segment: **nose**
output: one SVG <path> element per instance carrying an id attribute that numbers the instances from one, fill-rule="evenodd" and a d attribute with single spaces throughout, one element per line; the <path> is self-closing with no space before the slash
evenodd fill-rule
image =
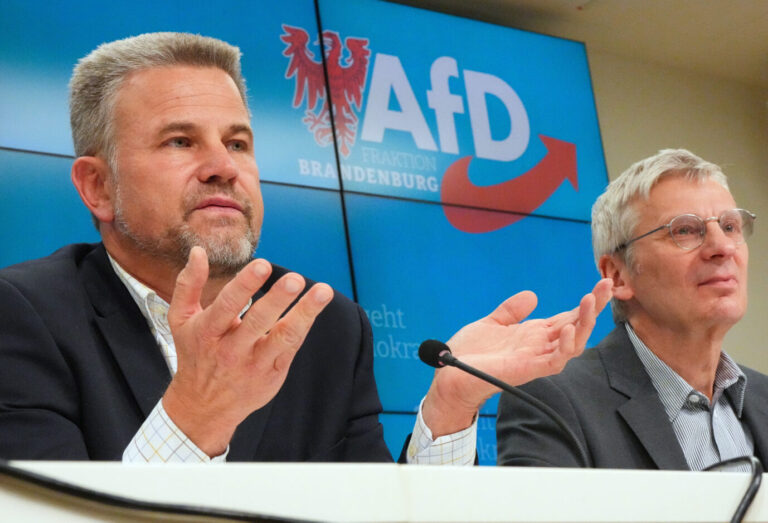
<path id="1" fill-rule="evenodd" d="M 237 165 L 226 145 L 222 143 L 218 143 L 204 148 L 201 153 L 202 157 L 197 174 L 198 179 L 203 183 L 229 182 L 238 176 L 239 170 Z"/>
<path id="2" fill-rule="evenodd" d="M 727 236 L 720 226 L 717 220 L 710 220 L 707 224 L 707 230 L 701 250 L 702 255 L 708 258 L 719 256 L 728 257 L 732 256 L 736 252 L 737 246 L 735 241 Z"/>

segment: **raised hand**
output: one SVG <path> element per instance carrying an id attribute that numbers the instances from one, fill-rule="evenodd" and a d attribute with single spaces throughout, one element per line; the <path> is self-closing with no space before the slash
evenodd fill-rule
<path id="1" fill-rule="evenodd" d="M 537 378 L 560 372 L 568 360 L 582 352 L 595 324 L 596 319 L 611 297 L 612 281 L 604 278 L 596 284 L 592 292 L 583 297 L 578 307 L 548 318 L 523 321 L 536 307 L 537 299 L 534 293 L 526 290 L 507 299 L 489 315 L 462 328 L 447 343 L 457 358 L 513 385 L 519 385 Z M 455 368 L 446 367 L 437 370 L 423 406 L 423 418 L 435 437 L 456 432 L 469 426 L 476 412 L 489 397 L 499 391 L 495 387 Z"/>
<path id="2" fill-rule="evenodd" d="M 163 407 L 174 422 L 201 450 L 210 456 L 221 454 L 227 447 L 236 427 L 251 413 L 267 404 L 281 388 L 293 359 L 317 316 L 332 299 L 333 291 L 327 284 L 317 283 L 289 310 L 285 312 L 305 287 L 304 279 L 299 274 L 289 273 L 280 278 L 263 297 L 254 302 L 241 319 L 240 314 L 254 294 L 268 280 L 272 266 L 265 260 L 255 259 L 225 285 L 210 305 L 202 308 L 200 301 L 203 288 L 208 279 L 208 265 L 205 250 L 195 246 L 191 251 L 187 265 L 178 276 L 168 316 L 177 352 L 178 369 L 163 398 Z"/>

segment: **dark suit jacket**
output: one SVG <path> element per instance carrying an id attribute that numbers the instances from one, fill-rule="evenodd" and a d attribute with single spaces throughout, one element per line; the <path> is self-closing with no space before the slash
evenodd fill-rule
<path id="1" fill-rule="evenodd" d="M 590 466 L 600 468 L 663 469 L 688 469 L 687 463 L 662 404 L 648 374 L 636 354 L 624 327 L 620 324 L 597 346 L 571 361 L 559 375 L 536 380 L 520 388 L 546 403 L 562 416 L 587 451 Z M 497 425 L 498 463 L 504 465 L 550 466 L 581 467 L 577 452 L 558 426 L 542 413 L 521 400 L 506 393 L 500 399 Z M 748 380 L 742 418 L 754 437 L 755 455 L 764 462 L 768 455 L 768 376 L 743 367 Z"/>
<path id="2" fill-rule="evenodd" d="M 114 273 L 102 245 L 77 244 L 65 247 L 48 257 L 0 270 L 0 459 L 119 460 L 128 443 L 162 395 L 172 377 L 145 320 L 125 287 Z M 372 334 L 366 316 L 356 304 L 337 294 L 315 323 L 295 359 L 282 389 L 268 405 L 252 414 L 238 427 L 230 446 L 228 461 L 387 461 L 392 459 L 385 445 L 378 417 L 381 408 L 373 375 Z M 286 271 L 276 266 L 266 288 Z"/>

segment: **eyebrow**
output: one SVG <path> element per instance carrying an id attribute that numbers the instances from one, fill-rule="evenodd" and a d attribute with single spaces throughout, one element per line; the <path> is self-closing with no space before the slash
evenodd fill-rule
<path id="1" fill-rule="evenodd" d="M 175 132 L 189 132 L 193 131 L 196 127 L 195 125 L 189 122 L 173 122 L 168 124 L 161 128 L 158 132 L 159 135 L 163 135 Z"/>
<path id="2" fill-rule="evenodd" d="M 233 135 L 241 133 L 247 134 L 252 141 L 253 139 L 253 132 L 250 125 L 240 124 L 231 124 L 228 129 L 229 133 Z"/>
<path id="3" fill-rule="evenodd" d="M 195 124 L 190 122 L 171 122 L 160 129 L 158 135 L 162 136 L 168 134 L 176 132 L 190 133 L 194 131 L 199 127 Z M 253 137 L 253 132 L 250 126 L 245 124 L 231 124 L 227 129 L 228 133 L 232 135 L 242 133 L 247 134 L 252 141 Z"/>

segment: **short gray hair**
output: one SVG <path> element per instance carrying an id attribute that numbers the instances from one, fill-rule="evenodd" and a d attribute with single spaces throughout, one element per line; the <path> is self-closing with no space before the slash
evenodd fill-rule
<path id="1" fill-rule="evenodd" d="M 247 100 L 245 82 L 241 72 L 239 48 L 217 39 L 186 33 L 161 32 L 145 34 L 102 44 L 88 55 L 80 60 L 74 69 L 70 84 L 70 120 L 76 157 L 102 155 L 115 170 L 116 146 L 114 139 L 114 108 L 118 91 L 124 80 L 130 73 L 148 68 L 181 65 L 219 68 L 227 73 L 234 81 L 247 109 Z"/>
<path id="2" fill-rule="evenodd" d="M 685 149 L 663 149 L 655 155 L 635 163 L 609 184 L 606 190 L 596 201 L 592 209 L 592 236 L 593 250 L 596 264 L 603 255 L 617 254 L 622 257 L 631 270 L 633 266 L 632 245 L 628 246 L 622 253 L 616 250 L 631 238 L 639 219 L 635 203 L 641 200 L 647 200 L 653 186 L 663 178 L 669 176 L 684 176 L 691 180 L 703 181 L 709 179 L 713 180 L 729 190 L 726 177 L 719 166 L 704 160 Z M 626 307 L 621 301 L 613 299 L 612 304 L 614 319 L 617 323 L 626 320 Z"/>

